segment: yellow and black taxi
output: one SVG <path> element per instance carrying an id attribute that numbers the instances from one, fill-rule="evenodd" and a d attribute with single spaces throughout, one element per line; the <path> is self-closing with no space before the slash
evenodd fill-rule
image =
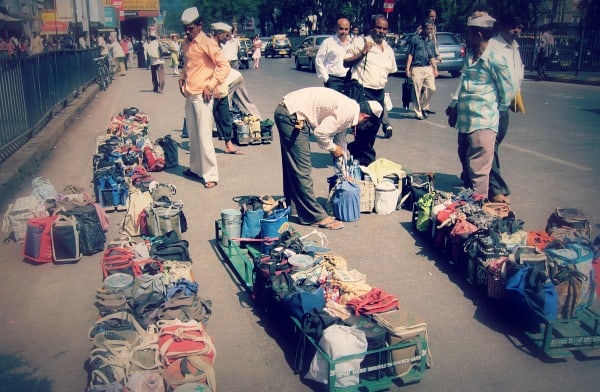
<path id="1" fill-rule="evenodd" d="M 290 41 L 285 34 L 278 34 L 272 36 L 269 43 L 266 46 L 264 53 L 265 57 L 273 57 L 278 56 L 285 57 L 283 56 L 291 57 L 292 51 L 292 46 Z"/>

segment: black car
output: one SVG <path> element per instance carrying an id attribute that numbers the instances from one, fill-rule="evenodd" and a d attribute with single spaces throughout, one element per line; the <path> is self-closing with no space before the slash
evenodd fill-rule
<path id="1" fill-rule="evenodd" d="M 438 32 L 436 35 L 438 44 L 438 48 L 441 59 L 437 64 L 437 68 L 439 72 L 446 71 L 450 73 L 452 77 L 459 77 L 463 66 L 464 58 L 466 54 L 466 48 L 457 38 L 453 33 L 445 32 Z M 415 34 L 416 33 L 409 33 L 402 36 L 394 48 L 397 67 L 399 72 L 403 72 L 406 68 L 408 46 Z"/>

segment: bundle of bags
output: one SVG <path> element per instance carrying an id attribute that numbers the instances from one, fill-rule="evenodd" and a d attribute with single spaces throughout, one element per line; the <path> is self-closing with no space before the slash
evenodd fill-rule
<path id="1" fill-rule="evenodd" d="M 488 202 L 469 190 L 463 189 L 457 194 L 436 191 L 431 182 L 425 193 L 420 195 L 413 204 L 413 223 L 415 230 L 430 239 L 434 247 L 446 255 L 450 263 L 460 269 L 468 282 L 483 289 L 489 298 L 507 301 L 513 305 L 522 320 L 527 321 L 566 319 L 575 318 L 593 304 L 598 278 L 598 251 L 591 242 L 591 226 L 589 217 L 578 208 L 558 208 L 550 214 L 545 230 L 525 230 L 523 221 L 518 219 L 508 204 Z"/>
<path id="2" fill-rule="evenodd" d="M 253 296 L 256 304 L 266 312 L 284 318 L 291 317 L 303 331 L 297 354 L 296 372 L 302 371 L 305 365 L 303 356 L 306 336 L 311 336 L 332 360 L 354 354 L 365 354 L 338 364 L 335 369 L 337 387 L 356 385 L 363 379 L 377 379 L 391 375 L 401 377 L 412 371 L 423 372 L 430 364 L 426 340 L 426 324 L 421 321 L 415 323 L 415 316 L 400 318 L 394 316 L 400 313 L 406 315 L 406 310 L 401 308 L 397 297 L 381 289 L 368 284 L 365 275 L 355 269 L 350 269 L 345 258 L 328 250 L 325 235 L 315 230 L 303 237 L 289 224 L 273 244 L 268 254 L 262 254 L 254 259 Z M 330 370 L 328 360 L 318 351 L 312 360 L 307 373 L 307 378 L 327 384 Z M 370 351 L 389 347 L 400 343 L 384 354 Z M 415 334 L 403 334 L 398 331 L 414 328 Z"/>
<path id="3" fill-rule="evenodd" d="M 90 374 L 88 391 L 126 390 L 143 392 L 152 391 L 216 390 L 216 379 L 213 366 L 216 352 L 213 340 L 205 330 L 212 311 L 212 302 L 199 296 L 199 284 L 194 280 L 188 242 L 180 238 L 180 233 L 171 230 L 163 235 L 154 236 L 137 242 L 126 234 L 110 242 L 103 255 L 101 262 L 103 285 L 96 293 L 96 304 L 100 318 L 90 327 L 89 338 L 94 342 L 86 366 Z"/>

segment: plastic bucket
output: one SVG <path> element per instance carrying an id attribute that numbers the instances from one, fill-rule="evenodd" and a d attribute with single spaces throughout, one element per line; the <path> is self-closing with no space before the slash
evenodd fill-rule
<path id="1" fill-rule="evenodd" d="M 126 298 L 132 298 L 132 292 L 134 279 L 131 275 L 124 273 L 115 273 L 105 278 L 104 283 L 104 289 L 107 291 L 112 291 L 123 292 Z"/>
<path id="2" fill-rule="evenodd" d="M 375 212 L 378 214 L 389 214 L 395 211 L 396 209 L 400 193 L 392 181 L 381 181 L 375 188 Z"/>
<path id="3" fill-rule="evenodd" d="M 279 235 L 288 228 L 287 223 L 289 214 L 291 210 L 289 206 L 288 208 L 275 210 L 268 217 L 260 220 L 261 230 L 261 235 L 263 239 L 266 238 L 272 239 L 275 238 L 279 238 Z M 269 254 L 272 247 L 272 242 L 263 242 L 262 247 L 262 253 Z"/>
<path id="4" fill-rule="evenodd" d="M 222 226 L 224 233 L 222 237 L 222 246 L 229 246 L 229 238 L 240 238 L 241 236 L 242 215 L 240 209 L 226 209 L 221 212 L 221 216 Z M 238 245 L 241 243 L 238 241 L 232 241 Z"/>
<path id="5" fill-rule="evenodd" d="M 250 138 L 250 132 L 249 125 L 245 123 L 241 123 L 237 124 L 237 135 L 238 145 L 245 145 L 249 144 Z"/>

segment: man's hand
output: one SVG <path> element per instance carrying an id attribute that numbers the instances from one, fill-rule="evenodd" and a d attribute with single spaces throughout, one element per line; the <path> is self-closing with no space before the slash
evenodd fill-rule
<path id="1" fill-rule="evenodd" d="M 205 86 L 202 93 L 204 102 L 207 103 L 212 99 L 213 93 L 211 89 Z"/>
<path id="2" fill-rule="evenodd" d="M 181 94 L 181 95 L 185 97 L 184 91 L 183 89 L 185 82 L 185 80 L 183 79 L 179 79 L 179 90 Z"/>
<path id="3" fill-rule="evenodd" d="M 344 152 L 342 148 L 338 145 L 337 144 L 335 150 L 331 151 L 331 153 L 335 159 L 336 158 L 342 157 L 344 156 Z"/>
<path id="4" fill-rule="evenodd" d="M 446 113 L 448 116 L 448 123 L 451 128 L 453 128 L 456 126 L 458 113 L 457 112 L 457 108 L 448 106 L 446 109 Z"/>

